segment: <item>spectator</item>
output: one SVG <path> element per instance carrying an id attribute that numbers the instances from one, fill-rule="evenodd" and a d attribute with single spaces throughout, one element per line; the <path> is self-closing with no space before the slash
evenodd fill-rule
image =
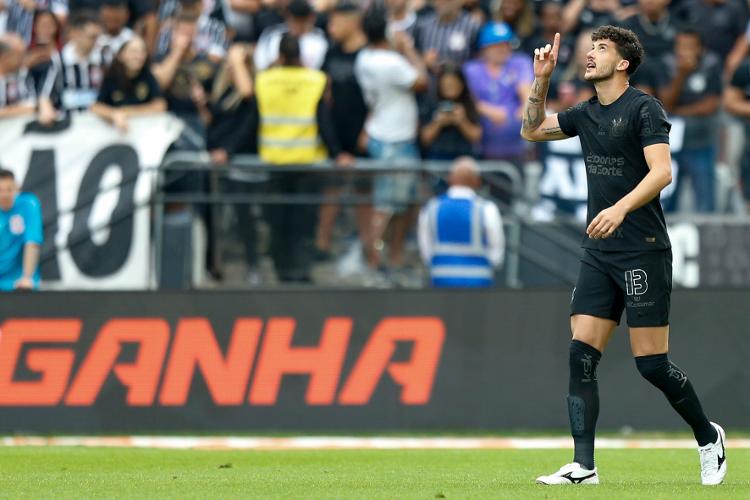
<path id="1" fill-rule="evenodd" d="M 224 23 L 206 14 L 201 0 L 179 0 L 178 7 L 173 16 L 165 20 L 160 31 L 156 47 L 156 60 L 163 60 L 172 49 L 171 45 L 174 39 L 173 33 L 179 23 L 183 25 L 180 29 L 191 32 L 191 43 L 193 52 L 207 58 L 213 63 L 218 65 L 226 56 L 227 46 L 226 29 Z M 186 28 L 185 24 L 192 24 L 191 29 Z"/>
<path id="2" fill-rule="evenodd" d="M 254 37 L 253 41 L 257 42 L 261 34 L 268 28 L 284 23 L 289 0 L 260 0 L 260 11 L 254 16 Z"/>
<path id="3" fill-rule="evenodd" d="M 520 163 L 525 149 L 524 142 L 518 133 L 521 124 L 520 113 L 528 96 L 533 78 L 532 61 L 529 56 L 513 52 L 511 45 L 514 35 L 506 23 L 491 23 L 483 28 L 479 37 L 480 58 L 466 64 L 464 71 L 469 87 L 476 102 L 482 125 L 482 156 L 487 159 L 500 159 Z"/>
<path id="4" fill-rule="evenodd" d="M 251 48 L 244 44 L 236 44 L 229 48 L 227 60 L 219 70 L 209 94 L 209 106 L 211 117 L 207 137 L 207 147 L 214 165 L 226 165 L 236 153 L 250 153 L 257 154 L 257 117 L 253 110 L 252 100 L 254 92 L 254 87 L 251 75 L 252 55 Z M 236 214 L 238 232 L 245 249 L 245 263 L 247 267 L 247 280 L 249 284 L 260 284 L 257 223 L 256 207 L 249 203 L 234 203 L 232 208 Z M 266 188 L 264 176 L 253 173 L 247 173 L 230 165 L 226 187 L 228 192 L 248 197 Z"/>
<path id="5" fill-rule="evenodd" d="M 199 27 L 200 14 L 194 7 L 179 12 L 176 18 L 172 20 L 168 31 L 172 37 L 167 45 L 168 51 L 157 59 L 157 63 L 152 66 L 153 74 L 166 96 L 168 109 L 182 119 L 185 124 L 185 129 L 173 147 L 176 149 L 201 151 L 205 149 L 206 127 L 211 118 L 206 95 L 207 90 L 211 88 L 218 68 L 210 46 L 195 42 Z"/>
<path id="6" fill-rule="evenodd" d="M 423 120 L 424 125 L 420 134 L 422 145 L 427 152 L 427 158 L 441 160 L 452 160 L 460 156 L 473 156 L 477 154 L 482 132 L 479 116 L 460 67 L 448 63 L 440 71 L 437 84 L 438 98 L 436 104 L 430 108 Z"/>
<path id="7" fill-rule="evenodd" d="M 475 190 L 480 187 L 481 182 L 477 165 L 472 158 L 464 157 L 456 160 L 450 175 L 450 187 L 446 195 L 430 200 L 420 213 L 418 231 L 418 241 L 423 262 L 429 267 L 432 287 L 491 287 L 494 281 L 494 269 L 502 264 L 504 253 L 504 236 L 500 212 L 494 203 L 477 195 Z"/>
<path id="8" fill-rule="evenodd" d="M 618 12 L 621 8 L 620 0 L 570 0 L 566 5 L 563 11 L 563 33 L 578 35 L 581 30 L 589 30 L 604 25 L 616 24 L 618 17 Z"/>
<path id="9" fill-rule="evenodd" d="M 55 110 L 50 97 L 54 85 L 55 72 L 51 68 L 41 77 L 36 80 L 22 64 L 25 44 L 17 34 L 7 34 L 0 37 L 0 119 L 18 116 L 37 114 L 38 121 L 44 125 L 50 125 L 55 119 Z"/>
<path id="10" fill-rule="evenodd" d="M 497 18 L 501 22 L 506 23 L 510 28 L 519 38 L 522 43 L 529 37 L 533 35 L 534 27 L 534 11 L 530 0 L 503 0 L 500 4 Z"/>
<path id="11" fill-rule="evenodd" d="M 139 35 L 146 41 L 150 54 L 154 53 L 159 32 L 159 19 L 156 12 L 159 2 L 152 0 L 125 0 L 128 15 L 127 26 L 134 33 Z M 119 4 L 115 1 L 110 4 L 110 0 L 70 0 L 70 12 L 76 12 L 88 10 L 99 11 L 102 16 L 102 20 L 105 25 L 105 33 L 112 30 L 107 26 L 110 22 L 103 18 L 111 14 L 115 17 L 120 17 Z M 113 8 L 106 14 L 101 10 L 105 5 Z M 114 50 L 110 53 L 104 55 L 111 59 L 118 51 Z"/>
<path id="12" fill-rule="evenodd" d="M 415 46 L 423 55 L 425 63 L 432 72 L 436 73 L 440 65 L 445 62 L 451 62 L 461 65 L 475 54 L 476 39 L 480 26 L 470 15 L 462 10 L 463 0 L 434 0 L 435 12 L 427 15 L 418 23 L 414 40 Z"/>
<path id="13" fill-rule="evenodd" d="M 150 70 L 147 47 L 145 42 L 140 36 L 134 36 L 122 45 L 106 74 L 96 102 L 92 107 L 93 112 L 125 133 L 128 129 L 128 118 L 135 116 L 166 111 L 167 106 L 162 91 Z"/>
<path id="14" fill-rule="evenodd" d="M 669 211 L 676 210 L 680 193 L 686 178 L 690 178 L 694 193 L 696 211 L 703 213 L 713 212 L 715 208 L 715 166 L 717 150 L 719 121 L 718 116 L 722 86 L 721 80 L 722 66 L 716 55 L 705 51 L 699 32 L 694 30 L 682 29 L 675 38 L 675 54 L 667 62 L 669 83 L 661 89 L 660 96 L 667 112 L 684 120 L 685 128 L 682 150 L 675 155 L 679 168 L 674 194 L 665 208 Z"/>
<path id="15" fill-rule="evenodd" d="M 258 34 L 257 17 L 261 11 L 263 4 L 262 0 L 224 0 L 225 10 L 225 15 L 227 26 L 233 30 L 235 34 L 234 41 L 237 42 L 251 43 L 257 41 Z"/>
<path id="16" fill-rule="evenodd" d="M 417 14 L 413 8 L 411 0 L 384 0 L 384 4 L 387 10 L 388 16 L 388 39 L 393 39 L 395 33 L 406 33 L 414 40 L 418 17 Z"/>
<path id="17" fill-rule="evenodd" d="M 101 52 L 96 49 L 96 43 L 101 31 L 101 27 L 95 13 L 84 11 L 71 16 L 70 23 L 70 40 L 63 48 L 55 64 L 58 71 L 57 78 L 57 91 L 59 92 L 61 109 L 67 111 L 85 111 L 95 102 L 102 82 L 105 65 Z"/>
<path id="18" fill-rule="evenodd" d="M 31 70 L 32 74 L 36 75 L 39 70 L 46 72 L 49 68 L 51 62 L 59 57 L 59 52 L 62 46 L 61 42 L 62 36 L 62 28 L 56 16 L 49 10 L 38 10 L 35 15 L 31 41 L 26 53 L 25 62 L 25 66 Z"/>
<path id="19" fill-rule="evenodd" d="M 557 0 L 545 0 L 539 8 L 538 25 L 533 35 L 525 39 L 519 50 L 523 54 L 531 56 L 536 48 L 545 46 L 547 43 L 552 44 L 555 34 L 562 31 L 562 19 L 563 5 Z M 557 64 L 562 71 L 553 73 L 547 99 L 548 103 L 557 101 L 557 85 L 562 79 L 566 68 L 574 64 L 573 58 L 575 51 L 576 37 L 568 36 L 561 39 L 558 53 Z"/>
<path id="20" fill-rule="evenodd" d="M 325 160 L 328 156 L 336 158 L 339 163 L 344 161 L 331 123 L 330 112 L 325 96 L 327 81 L 325 73 L 302 66 L 300 41 L 290 33 L 284 33 L 281 38 L 277 65 L 258 74 L 256 82 L 256 95 L 260 126 L 258 138 L 260 158 L 268 163 L 278 165 L 311 164 Z M 308 205 L 276 205 L 268 208 L 271 229 L 271 251 L 278 279 L 284 282 L 309 282 L 313 251 L 313 235 L 315 228 L 315 209 Z M 309 194 L 315 190 L 315 175 L 305 172 L 289 172 L 274 175 L 271 182 L 275 192 L 287 195 Z"/>
<path id="21" fill-rule="evenodd" d="M 249 62 L 252 52 L 250 48 L 243 44 L 235 44 L 230 48 L 227 60 L 218 71 L 209 95 L 209 100 L 211 119 L 208 131 L 207 147 L 214 163 L 220 165 L 226 164 L 231 156 L 238 152 L 249 153 L 257 153 L 257 147 L 248 147 L 247 136 L 252 125 L 251 120 L 252 109 L 251 102 L 254 92 L 253 84 Z"/>
<path id="22" fill-rule="evenodd" d="M 255 49 L 254 59 L 256 71 L 262 71 L 271 66 L 277 59 L 279 55 L 279 44 L 282 37 L 286 32 L 300 39 L 302 61 L 305 67 L 315 69 L 321 69 L 328 46 L 327 38 L 324 32 L 315 26 L 316 15 L 312 8 L 306 0 L 291 0 L 286 11 L 285 22 L 265 29 L 262 33 Z"/>
<path id="23" fill-rule="evenodd" d="M 103 59 L 107 64 L 111 63 L 120 50 L 121 47 L 134 36 L 134 32 L 126 25 L 130 16 L 127 0 L 103 0 L 99 10 L 99 14 L 103 29 L 102 33 L 97 41 L 97 49 L 101 51 Z"/>
<path id="24" fill-rule="evenodd" d="M 492 1 L 488 0 L 465 0 L 463 8 L 481 27 L 483 25 L 492 17 L 491 12 Z"/>
<path id="25" fill-rule="evenodd" d="M 200 0 L 200 16 L 214 19 L 223 25 L 225 25 L 223 6 L 223 0 Z M 182 0 L 159 0 L 158 19 L 163 22 L 170 18 L 174 17 L 179 10 L 184 8 Z"/>
<path id="26" fill-rule="evenodd" d="M 14 175 L 11 171 L 0 169 L 0 290 L 4 291 L 37 289 L 40 282 L 39 266 L 40 248 L 43 241 L 42 220 L 40 203 L 36 196 L 30 193 L 18 193 L 18 187 L 15 181 Z"/>
<path id="27" fill-rule="evenodd" d="M 695 27 L 700 34 L 706 49 L 715 53 L 719 56 L 723 64 L 739 37 L 744 33 L 747 22 L 746 8 L 741 5 L 739 0 L 683 0 L 674 11 L 675 20 L 680 24 Z"/>
<path id="28" fill-rule="evenodd" d="M 68 0 L 7 0 L 7 15 L 6 28 L 7 32 L 19 34 L 27 48 L 31 44 L 33 36 L 35 13 L 39 10 L 51 10 L 61 25 L 65 25 L 68 15 Z"/>
<path id="29" fill-rule="evenodd" d="M 660 64 L 664 58 L 673 54 L 674 42 L 677 30 L 674 19 L 670 14 L 668 7 L 671 0 L 638 0 L 638 10 L 636 14 L 625 19 L 620 25 L 634 32 L 638 37 L 647 55 L 646 62 L 650 60 Z"/>
<path id="30" fill-rule="evenodd" d="M 727 111 L 731 114 L 742 120 L 744 127 L 744 148 L 740 162 L 740 178 L 743 196 L 749 212 L 750 210 L 750 60 L 746 60 L 735 70 L 730 82 L 724 89 L 724 104 Z"/>
<path id="31" fill-rule="evenodd" d="M 167 21 L 161 31 L 157 54 L 157 63 L 152 66 L 153 74 L 165 94 L 168 110 L 181 119 L 184 125 L 182 133 L 171 146 L 172 150 L 193 151 L 204 151 L 207 146 L 207 130 L 212 118 L 207 92 L 213 87 L 219 64 L 225 52 L 224 28 L 222 23 L 203 14 L 203 7 L 200 0 L 181 0 L 176 16 Z M 165 207 L 165 227 L 170 225 L 182 232 L 189 233 L 194 222 L 193 215 L 199 215 L 205 226 L 209 241 L 213 242 L 214 228 L 211 205 L 189 207 L 182 203 L 167 203 Z M 183 193 L 204 194 L 208 187 L 208 173 L 204 171 L 172 171 L 166 172 L 163 189 L 167 194 Z M 170 272 L 162 272 L 162 287 L 184 286 L 185 278 L 182 271 L 187 266 L 174 259 L 179 266 L 167 261 Z M 209 265 L 209 272 L 217 271 L 214 265 L 213 245 L 207 245 L 206 260 Z M 195 254 L 200 254 L 204 249 L 202 241 Z M 187 242 L 180 247 L 191 244 Z"/>
<path id="32" fill-rule="evenodd" d="M 344 1 L 335 7 L 329 18 L 328 33 L 333 43 L 326 54 L 323 69 L 328 75 L 331 83 L 331 109 L 334 128 L 343 152 L 353 157 L 360 154 L 358 144 L 368 112 L 361 89 L 355 74 L 355 62 L 358 56 L 367 43 L 367 39 L 362 29 L 362 15 L 357 4 Z M 331 239 L 340 205 L 334 201 L 321 206 L 316 243 L 317 254 L 321 258 L 327 258 L 330 254 Z M 374 261 L 374 250 L 372 240 L 372 206 L 368 204 L 359 204 L 355 207 L 358 230 L 365 256 L 372 264 Z M 324 194 L 327 199 L 334 200 L 339 196 L 347 177 L 338 173 L 326 177 L 327 185 Z M 366 176 L 355 177 L 354 187 L 358 194 L 365 195 L 371 190 L 371 184 Z"/>
<path id="33" fill-rule="evenodd" d="M 403 33 L 395 36 L 396 50 L 392 49 L 386 38 L 387 22 L 385 12 L 374 8 L 365 15 L 363 23 L 369 46 L 360 52 L 355 64 L 355 73 L 363 91 L 370 114 L 365 126 L 368 153 L 374 158 L 391 162 L 399 160 L 418 162 L 419 152 L 416 143 L 418 128 L 418 113 L 415 92 L 424 90 L 427 85 L 426 71 L 408 36 Z M 374 190 L 375 209 L 373 235 L 374 241 L 379 242 L 383 236 L 388 225 L 392 223 L 389 258 L 392 265 L 398 267 L 403 265 L 405 240 L 409 227 L 410 204 L 417 197 L 418 179 L 415 173 L 400 172 L 393 174 L 378 175 L 375 179 Z"/>
<path id="34" fill-rule="evenodd" d="M 528 55 L 532 55 L 535 49 L 552 43 L 555 34 L 562 31 L 562 16 L 563 8 L 562 3 L 558 0 L 545 0 L 539 8 L 538 25 L 532 36 L 527 38 L 520 48 L 521 52 Z M 575 37 L 570 36 L 562 38 L 558 54 L 558 65 L 562 68 L 566 67 L 571 60 L 574 51 Z"/>

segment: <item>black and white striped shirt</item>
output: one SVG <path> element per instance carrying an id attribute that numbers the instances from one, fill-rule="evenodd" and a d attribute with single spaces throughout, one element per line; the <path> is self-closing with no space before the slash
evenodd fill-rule
<path id="1" fill-rule="evenodd" d="M 27 46 L 30 45 L 33 31 L 34 17 L 34 11 L 27 10 L 16 0 L 6 0 L 7 10 L 8 14 L 6 28 L 8 32 L 16 33 L 23 39 Z M 36 10 L 50 10 L 59 18 L 68 16 L 68 0 L 36 0 Z"/>
<path id="2" fill-rule="evenodd" d="M 224 21 L 224 17 L 222 0 L 203 0 L 203 14 L 222 22 Z M 163 22 L 177 13 L 179 6 L 179 0 L 163 0 L 159 3 L 158 18 L 160 22 Z"/>
<path id="3" fill-rule="evenodd" d="M 37 98 L 42 97 L 51 97 L 54 89 L 56 72 L 52 63 L 42 63 L 31 69 L 22 68 L 17 72 L 12 74 L 0 76 L 0 107 L 10 106 L 20 104 L 36 104 Z"/>
<path id="4" fill-rule="evenodd" d="M 63 48 L 58 57 L 53 57 L 53 63 L 57 72 L 56 91 L 59 93 L 61 108 L 65 110 L 86 110 L 95 102 L 101 85 L 106 67 L 100 51 L 94 48 L 87 58 L 81 58 L 76 52 L 73 43 L 69 42 Z"/>
<path id="5" fill-rule="evenodd" d="M 26 69 L 24 68 L 13 74 L 0 76 L 0 107 L 5 107 L 20 104 L 35 104 L 37 95 L 34 80 Z"/>
<path id="6" fill-rule="evenodd" d="M 134 34 L 133 30 L 125 26 L 117 35 L 113 36 L 105 32 L 98 37 L 95 50 L 100 51 L 104 61 L 108 66 L 113 61 L 122 46 L 131 39 L 133 38 Z"/>
<path id="7" fill-rule="evenodd" d="M 228 44 L 225 24 L 206 15 L 202 15 L 197 22 L 196 35 L 193 41 L 193 49 L 199 54 L 222 58 L 226 55 Z M 156 60 L 161 60 L 169 53 L 172 35 L 172 20 L 167 20 L 163 25 L 158 37 L 156 51 Z"/>
<path id="8" fill-rule="evenodd" d="M 480 26 L 478 22 L 467 13 L 461 13 L 453 22 L 442 23 L 436 14 L 431 14 L 418 21 L 415 34 L 415 46 L 423 55 L 432 50 L 437 50 L 440 62 L 452 62 L 460 65 L 469 60 L 475 53 L 476 40 Z"/>

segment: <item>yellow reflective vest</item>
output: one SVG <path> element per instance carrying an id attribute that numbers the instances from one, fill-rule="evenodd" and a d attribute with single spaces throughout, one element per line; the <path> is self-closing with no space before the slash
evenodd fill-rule
<path id="1" fill-rule="evenodd" d="M 326 86 L 326 77 L 323 72 L 301 67 L 281 67 L 272 68 L 262 72 L 256 78 L 256 95 L 260 120 L 258 144 L 261 159 L 271 164 L 306 164 L 322 161 L 327 158 L 327 151 L 320 138 L 317 121 L 317 108 Z"/>

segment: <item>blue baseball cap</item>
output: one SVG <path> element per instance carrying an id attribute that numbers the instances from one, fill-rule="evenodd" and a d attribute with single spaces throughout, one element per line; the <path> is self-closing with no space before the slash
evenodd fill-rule
<path id="1" fill-rule="evenodd" d="M 488 46 L 506 42 L 511 42 L 515 37 L 515 36 L 511 28 L 507 23 L 501 22 L 489 22 L 480 31 L 478 39 L 478 48 L 482 49 Z"/>

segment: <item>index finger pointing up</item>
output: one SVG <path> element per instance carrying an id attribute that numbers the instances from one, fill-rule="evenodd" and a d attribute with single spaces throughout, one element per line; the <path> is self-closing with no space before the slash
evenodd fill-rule
<path id="1" fill-rule="evenodd" d="M 553 61 L 556 61 L 559 49 L 560 41 L 561 37 L 560 33 L 556 33 L 553 40 L 552 51 L 552 57 Z"/>

